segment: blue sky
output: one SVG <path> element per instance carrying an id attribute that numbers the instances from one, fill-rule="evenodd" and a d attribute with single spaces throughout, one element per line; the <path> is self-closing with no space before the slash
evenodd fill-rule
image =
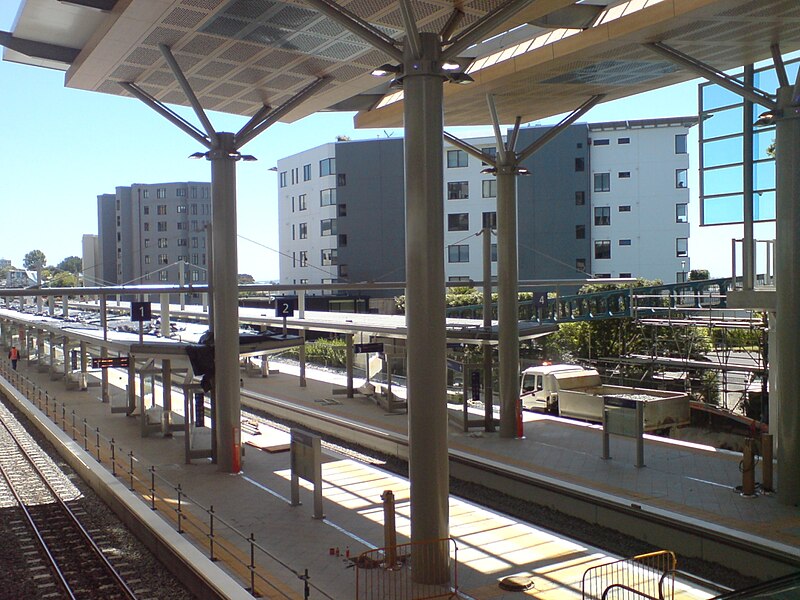
<path id="1" fill-rule="evenodd" d="M 81 256 L 81 235 L 97 232 L 96 196 L 129 184 L 210 179 L 210 163 L 186 158 L 201 149 L 197 143 L 137 100 L 65 88 L 63 72 L 0 62 L 0 124 L 4 138 L 0 150 L 3 190 L 0 199 L 3 233 L 0 239 L 0 255 L 20 267 L 25 253 L 40 248 L 52 266 L 68 256 Z M 257 280 L 278 279 L 277 175 L 269 170 L 282 157 L 334 140 L 338 134 L 357 139 L 384 137 L 384 130 L 354 130 L 352 112 L 313 115 L 294 124 L 277 124 L 247 145 L 244 151 L 257 157 L 259 162 L 239 163 L 237 170 L 238 198 L 237 211 L 239 235 L 256 243 L 239 238 L 239 272 L 252 274 Z M 598 105 L 584 118 L 586 122 L 697 115 L 697 80 L 632 98 Z M 727 276 L 730 271 L 730 238 L 741 237 L 741 227 L 699 228 L 696 174 L 697 128 L 689 139 L 692 164 L 690 187 L 692 192 L 690 254 L 692 268 L 709 268 L 714 276 Z M 16 0 L 0 1 L 0 30 L 11 31 L 20 2 Z M 210 119 L 218 131 L 237 131 L 247 119 L 213 112 Z M 489 134 L 488 128 L 454 128 L 448 130 L 461 137 Z M 196 123 L 193 113 L 181 113 Z M 539 123 L 557 122 L 557 117 Z"/>

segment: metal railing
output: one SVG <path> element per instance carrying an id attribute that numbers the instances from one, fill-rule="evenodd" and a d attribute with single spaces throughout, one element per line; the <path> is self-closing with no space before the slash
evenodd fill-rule
<path id="1" fill-rule="evenodd" d="M 458 563 L 456 542 L 451 537 L 425 542 L 406 543 L 394 546 L 366 551 L 354 559 L 356 571 L 356 600 L 424 600 L 440 598 L 458 598 Z M 442 562 L 442 556 L 450 558 Z"/>
<path id="2" fill-rule="evenodd" d="M 587 569 L 583 576 L 581 586 L 583 600 L 603 600 L 626 599 L 634 600 L 640 598 L 656 600 L 671 600 L 674 596 L 674 576 L 677 564 L 675 554 L 670 551 L 662 550 L 600 565 Z"/>
<path id="3" fill-rule="evenodd" d="M 205 506 L 183 490 L 181 484 L 174 484 L 160 474 L 155 466 L 145 467 L 133 451 L 124 448 L 113 439 L 102 435 L 99 427 L 95 427 L 41 387 L 37 383 L 18 371 L 12 370 L 8 360 L 0 358 L 0 377 L 4 378 L 61 429 L 121 481 L 154 511 L 159 511 L 164 519 L 174 524 L 177 532 L 188 538 L 206 553 L 211 561 L 222 561 L 228 569 L 254 597 L 293 600 L 300 598 L 310 599 L 312 589 L 317 593 L 315 597 L 336 600 L 311 582 L 308 569 L 298 570 L 285 563 L 256 541 L 254 534 L 245 534 L 215 512 L 213 505 Z M 276 571 L 285 570 L 298 580 L 301 591 L 291 589 L 271 575 Z"/>
<path id="4" fill-rule="evenodd" d="M 755 264 L 755 269 L 760 265 L 763 272 L 754 274 L 753 283 L 755 289 L 775 286 L 775 239 L 754 240 Z M 744 244 L 744 239 L 732 239 L 731 260 L 731 272 L 734 283 L 735 289 L 740 290 L 744 289 L 745 274 L 741 271 L 744 267 L 744 261 L 742 255 Z"/>

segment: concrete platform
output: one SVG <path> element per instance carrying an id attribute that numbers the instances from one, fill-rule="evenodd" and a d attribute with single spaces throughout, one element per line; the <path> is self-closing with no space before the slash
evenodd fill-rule
<path id="1" fill-rule="evenodd" d="M 357 595 L 354 556 L 384 546 L 382 493 L 390 489 L 396 498 L 398 543 L 409 541 L 408 481 L 372 466 L 326 451 L 322 467 L 324 519 L 314 519 L 310 486 L 303 484 L 300 506 L 291 506 L 289 452 L 267 452 L 248 446 L 240 475 L 222 473 L 206 459 L 184 464 L 184 434 L 140 436 L 139 419 L 111 413 L 109 405 L 100 402 L 98 388 L 66 391 L 62 382 L 52 381 L 32 367 L 20 371 L 66 407 L 67 430 L 74 409 L 79 425 L 85 417 L 90 432 L 98 427 L 104 439 L 114 438 L 118 457 L 133 452 L 139 464 L 153 466 L 161 486 L 181 486 L 185 512 L 202 521 L 211 505 L 216 518 L 215 541 L 228 540 L 246 563 L 251 549 L 246 538 L 252 535 L 260 549 L 259 568 L 279 591 L 256 584 L 263 597 L 302 598 L 306 569 L 312 586 L 310 598 L 366 598 L 363 580 Z M 612 437 L 610 461 L 602 461 L 600 430 L 592 425 L 555 423 L 550 417 L 526 415 L 524 440 L 501 439 L 497 434 L 450 432 L 450 447 L 454 451 L 505 464 L 650 510 L 751 536 L 754 542 L 780 545 L 797 554 L 800 543 L 800 512 L 778 504 L 774 497 L 741 498 L 732 488 L 741 482 L 738 455 L 690 445 L 669 443 L 647 437 L 644 469 L 635 468 L 634 441 Z M 457 581 L 462 597 L 482 600 L 526 597 L 545 599 L 580 598 L 580 580 L 586 568 L 620 558 L 452 497 L 450 503 L 450 530 L 457 549 Z M 274 395 L 345 418 L 354 418 L 397 433 L 405 432 L 406 414 L 386 411 L 367 397 L 333 397 L 332 388 L 345 382 L 338 375 L 308 370 L 308 386 L 300 388 L 294 367 L 280 366 L 281 373 L 267 378 L 244 378 L 244 395 Z M 499 582 L 510 575 L 531 578 L 535 587 L 523 593 L 501 590 Z M 713 592 L 694 585 L 678 583 L 676 598 L 710 598 Z M 250 584 L 248 569 L 214 562 L 246 587 Z M 163 527 L 174 532 L 176 528 L 168 510 L 160 511 Z M 203 429 L 196 429 L 193 444 L 211 443 Z M 83 457 L 86 468 L 100 468 L 96 460 Z M 113 385 L 125 385 L 121 376 L 111 378 Z M 200 546 L 208 541 L 197 533 L 195 543 Z M 112 396 L 124 394 L 121 387 L 113 390 Z M 174 500 L 164 508 L 176 509 Z M 183 539 L 194 539 L 188 530 Z"/>

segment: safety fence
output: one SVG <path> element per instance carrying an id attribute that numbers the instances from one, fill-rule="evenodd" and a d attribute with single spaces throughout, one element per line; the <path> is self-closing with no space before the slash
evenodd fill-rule
<path id="1" fill-rule="evenodd" d="M 604 564 L 593 567 L 585 571 L 582 580 L 582 599 L 587 600 L 672 600 L 674 596 L 674 578 L 677 562 L 674 552 L 662 550 Z"/>
<path id="2" fill-rule="evenodd" d="M 437 540 L 399 544 L 394 546 L 366 551 L 355 558 L 356 578 L 356 600 L 424 600 L 440 598 L 458 598 L 458 550 L 455 540 L 451 538 L 443 538 Z"/>
<path id="3" fill-rule="evenodd" d="M 124 448 L 78 415 L 69 407 L 22 373 L 11 369 L 10 361 L 0 358 L 0 376 L 4 378 L 53 422 L 117 478 L 126 483 L 127 487 L 154 511 L 159 511 L 165 520 L 174 524 L 177 532 L 192 540 L 195 546 L 202 548 L 211 561 L 222 561 L 229 573 L 233 574 L 254 597 L 284 600 L 310 599 L 313 589 L 316 598 L 335 599 L 311 582 L 308 569 L 298 570 L 285 563 L 257 542 L 253 533 L 245 534 L 217 514 L 212 505 L 206 506 L 186 493 L 180 484 L 174 484 L 157 471 L 155 466 L 145 466 L 132 450 Z M 272 573 L 285 571 L 298 580 L 301 591 L 296 590 L 278 580 Z"/>

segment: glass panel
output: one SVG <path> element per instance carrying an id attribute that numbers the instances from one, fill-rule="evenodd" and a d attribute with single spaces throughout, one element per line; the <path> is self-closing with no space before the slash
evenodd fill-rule
<path id="1" fill-rule="evenodd" d="M 776 217 L 776 193 L 773 191 L 754 193 L 753 205 L 754 215 L 754 221 L 761 221 L 774 220 Z"/>
<path id="2" fill-rule="evenodd" d="M 753 165 L 753 190 L 760 190 L 775 189 L 776 185 L 775 162 L 771 160 L 768 161 L 758 162 Z"/>
<path id="3" fill-rule="evenodd" d="M 702 110 L 710 110 L 724 106 L 732 105 L 743 102 L 741 97 L 736 94 L 716 85 L 706 85 L 702 86 Z"/>
<path id="4" fill-rule="evenodd" d="M 703 171 L 702 173 L 704 186 L 703 191 L 704 196 L 727 194 L 740 193 L 742 189 L 743 169 L 741 165 L 735 166 Z"/>
<path id="5" fill-rule="evenodd" d="M 708 114 L 707 118 L 702 121 L 703 135 L 704 139 L 736 134 L 741 134 L 743 127 L 743 108 L 741 105 L 729 109 Z"/>
<path id="6" fill-rule="evenodd" d="M 767 151 L 775 141 L 776 135 L 774 128 L 773 129 L 761 130 L 754 134 L 753 148 L 754 160 L 759 160 L 772 158 Z"/>
<path id="7" fill-rule="evenodd" d="M 702 199 L 702 225 L 714 225 L 743 222 L 743 195 L 732 195 L 719 197 Z"/>
<path id="8" fill-rule="evenodd" d="M 702 167 L 706 168 L 730 164 L 742 163 L 743 157 L 743 140 L 741 135 L 736 137 L 709 142 L 703 142 L 703 163 Z"/>
<path id="9" fill-rule="evenodd" d="M 769 69 L 764 71 L 758 72 L 754 74 L 754 86 L 759 89 L 768 93 L 774 93 L 778 86 L 778 79 L 774 68 Z M 761 110 L 764 110 L 762 106 Z"/>

